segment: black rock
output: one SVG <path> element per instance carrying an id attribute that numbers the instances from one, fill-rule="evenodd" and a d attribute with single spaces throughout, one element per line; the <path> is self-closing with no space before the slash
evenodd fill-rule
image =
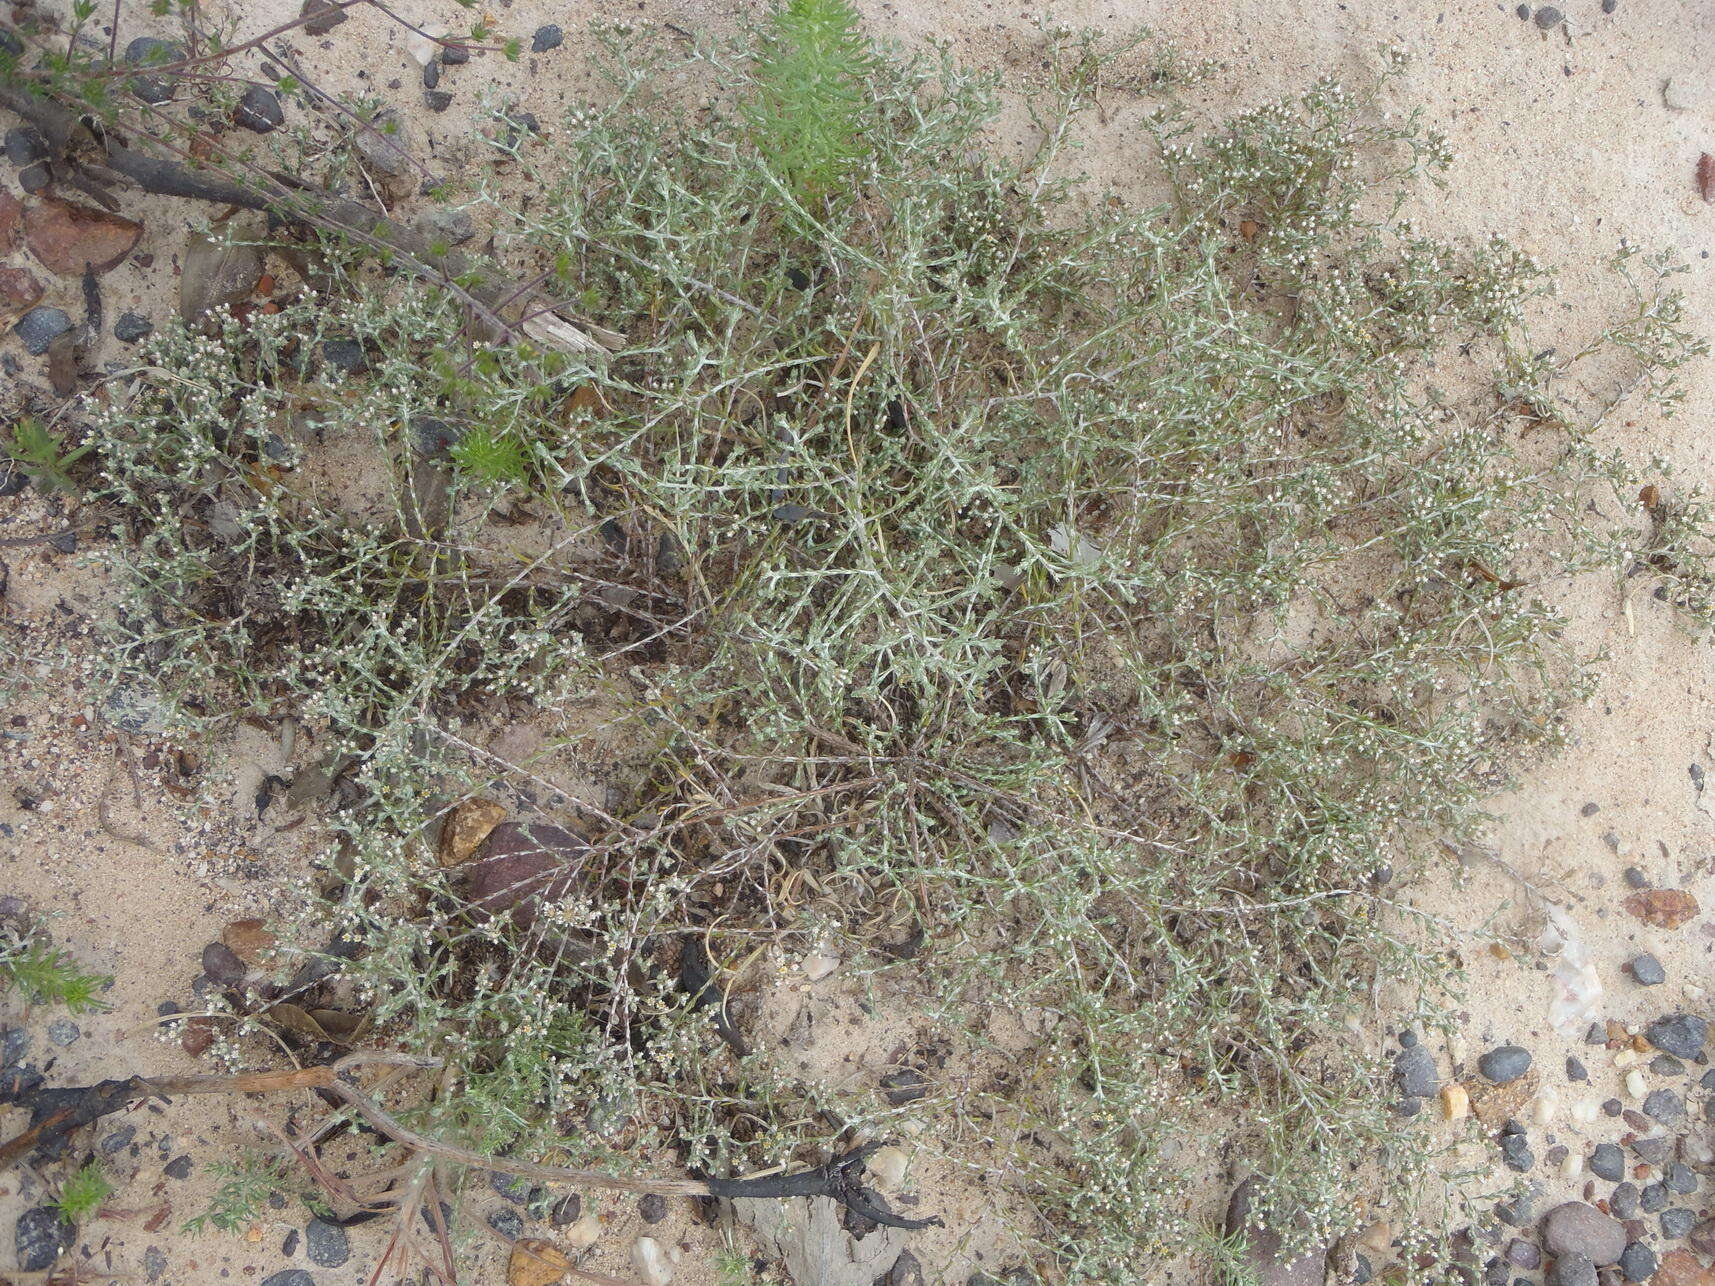
<path id="1" fill-rule="evenodd" d="M 1630 1242 L 1618 1262 L 1625 1280 L 1631 1282 L 1643 1282 L 1655 1273 L 1657 1266 L 1656 1256 L 1650 1248 L 1638 1242 Z"/>
<path id="2" fill-rule="evenodd" d="M 531 1184 L 525 1178 L 497 1171 L 492 1171 L 489 1178 L 490 1187 L 505 1200 L 516 1205 L 524 1205 L 529 1201 L 531 1194 Z"/>
<path id="3" fill-rule="evenodd" d="M 1639 1213 L 1639 1188 L 1628 1180 L 1618 1183 L 1609 1196 L 1609 1205 L 1611 1213 L 1624 1220 L 1633 1218 Z"/>
<path id="4" fill-rule="evenodd" d="M 1575 1252 L 1559 1256 L 1549 1275 L 1550 1286 L 1598 1286 L 1598 1276 L 1595 1265 L 1588 1256 Z"/>
<path id="5" fill-rule="evenodd" d="M 492 1212 L 487 1219 L 488 1225 L 497 1233 L 510 1240 L 515 1240 L 523 1234 L 524 1224 L 522 1216 L 514 1209 L 504 1208 Z"/>
<path id="6" fill-rule="evenodd" d="M 13 328 L 26 350 L 33 356 L 43 356 L 55 338 L 73 329 L 71 318 L 63 309 L 47 306 L 37 306 L 24 314 L 15 324 Z"/>
<path id="7" fill-rule="evenodd" d="M 914 1254 L 908 1250 L 903 1250 L 885 1275 L 879 1279 L 879 1286 L 924 1286 L 925 1278 L 920 1262 Z"/>
<path id="8" fill-rule="evenodd" d="M 1683 1118 L 1685 1111 L 1684 1100 L 1675 1092 L 1668 1089 L 1657 1089 L 1651 1091 L 1645 1098 L 1642 1106 L 1645 1114 L 1653 1119 L 1665 1123 L 1675 1122 Z"/>
<path id="9" fill-rule="evenodd" d="M 1647 889 L 1649 885 L 1648 877 L 1638 868 L 1633 866 L 1625 869 L 1623 873 L 1623 878 L 1628 887 L 1637 890 Z"/>
<path id="10" fill-rule="evenodd" d="M 549 1216 L 550 1223 L 555 1227 L 568 1227 L 577 1222 L 581 1215 L 581 1196 L 573 1191 L 564 1195 L 552 1207 Z"/>
<path id="11" fill-rule="evenodd" d="M 1565 1061 L 1566 1074 L 1569 1080 L 1575 1082 L 1586 1082 L 1590 1079 L 1586 1066 L 1576 1056 L 1568 1056 Z"/>
<path id="12" fill-rule="evenodd" d="M 304 1233 L 306 1253 L 311 1262 L 322 1267 L 338 1267 L 346 1263 L 350 1255 L 346 1229 L 316 1217 L 308 1223 Z"/>
<path id="13" fill-rule="evenodd" d="M 1644 1034 L 1646 1040 L 1659 1050 L 1685 1060 L 1695 1060 L 1702 1051 L 1707 1038 L 1708 1023 L 1699 1016 L 1688 1014 L 1678 1014 L 1665 1017 L 1650 1025 Z"/>
<path id="14" fill-rule="evenodd" d="M 1537 26 L 1544 30 L 1550 30 L 1559 25 L 1564 19 L 1564 15 L 1556 6 L 1546 5 L 1535 11 L 1534 20 Z"/>
<path id="15" fill-rule="evenodd" d="M 158 1246 L 150 1246 L 145 1249 L 143 1257 L 143 1265 L 146 1279 L 152 1283 L 158 1281 L 167 1269 L 167 1260 L 164 1252 Z"/>
<path id="16" fill-rule="evenodd" d="M 547 24 L 537 29 L 533 35 L 531 45 L 532 52 L 541 53 L 560 47 L 564 41 L 563 31 L 559 25 Z"/>
<path id="17" fill-rule="evenodd" d="M 1663 1236 L 1671 1240 L 1681 1239 L 1690 1234 L 1697 1221 L 1697 1214 L 1688 1208 L 1678 1207 L 1664 1210 L 1660 1216 L 1660 1227 Z"/>
<path id="18" fill-rule="evenodd" d="M 1527 21 L 1531 18 L 1531 10 L 1528 4 L 1521 4 L 1516 7 L 1515 12 L 1519 19 Z"/>
<path id="19" fill-rule="evenodd" d="M 243 981 L 248 969 L 240 958 L 222 942 L 214 941 L 206 945 L 201 954 L 201 962 L 205 976 L 222 986 L 233 986 Z"/>
<path id="20" fill-rule="evenodd" d="M 135 1125 L 127 1124 L 118 1127 L 102 1138 L 98 1145 L 98 1150 L 105 1155 L 113 1155 L 129 1146 L 135 1138 L 138 1129 Z"/>
<path id="21" fill-rule="evenodd" d="M 301 1241 L 301 1235 L 297 1229 L 289 1229 L 282 1241 L 280 1254 L 289 1258 L 296 1254 Z"/>
<path id="22" fill-rule="evenodd" d="M 141 36 L 130 42 L 125 51 L 124 60 L 134 66 L 159 65 L 181 61 L 185 56 L 184 50 L 176 45 L 153 37 Z M 145 102 L 151 104 L 165 103 L 173 98 L 175 90 L 175 78 L 170 75 L 140 75 L 129 78 L 127 85 L 130 91 Z"/>
<path id="23" fill-rule="evenodd" d="M 1623 1105 L 1618 1098 L 1610 1098 L 1602 1103 L 1601 1107 L 1604 1114 L 1610 1117 L 1620 1116 L 1623 1110 Z"/>
<path id="24" fill-rule="evenodd" d="M 28 194 L 38 194 L 47 190 L 52 185 L 52 175 L 46 162 L 36 162 L 20 169 L 16 177 L 20 187 Z"/>
<path id="25" fill-rule="evenodd" d="M 668 1210 L 665 1198 L 658 1194 L 646 1194 L 639 1199 L 637 1205 L 640 1218 L 647 1224 L 654 1225 L 666 1218 Z"/>
<path id="26" fill-rule="evenodd" d="M 1639 1205 L 1641 1210 L 1646 1213 L 1657 1213 L 1666 1209 L 1670 1203 L 1671 1197 L 1664 1184 L 1657 1182 L 1651 1182 L 1643 1187 L 1640 1192 Z"/>
<path id="27" fill-rule="evenodd" d="M 1665 970 L 1656 957 L 1649 953 L 1640 953 L 1630 961 L 1629 968 L 1635 981 L 1641 986 L 1652 986 L 1662 984 L 1666 979 Z"/>
<path id="28" fill-rule="evenodd" d="M 450 66 L 467 64 L 471 58 L 470 51 L 465 47 L 454 45 L 441 46 L 439 57 L 442 64 Z"/>
<path id="29" fill-rule="evenodd" d="M 262 1281 L 260 1286 L 316 1286 L 315 1279 L 309 1271 L 299 1268 L 291 1268 L 273 1274 Z"/>
<path id="30" fill-rule="evenodd" d="M 66 530 L 55 534 L 47 540 L 49 547 L 62 554 L 70 555 L 77 551 L 78 545 L 76 531 Z M 60 1020 L 54 1025 L 59 1027 L 61 1033 L 70 1039 L 56 1040 L 56 1043 L 69 1044 L 76 1040 L 81 1033 L 69 1020 Z M 50 1038 L 54 1030 L 50 1027 Z"/>
<path id="31" fill-rule="evenodd" d="M 115 337 L 124 343 L 136 343 L 150 334 L 153 328 L 152 321 L 142 314 L 127 311 L 116 320 L 113 333 Z"/>
<path id="32" fill-rule="evenodd" d="M 1619 1182 L 1625 1177 L 1625 1162 L 1623 1152 L 1615 1143 L 1601 1143 L 1594 1149 L 1589 1159 L 1589 1168 L 1597 1177 L 1610 1182 Z"/>
<path id="33" fill-rule="evenodd" d="M 51 153 L 44 137 L 33 128 L 22 126 L 8 129 L 4 136 L 4 154 L 9 163 L 17 167 L 22 167 L 47 158 Z"/>
<path id="34" fill-rule="evenodd" d="M 443 113 L 450 107 L 453 95 L 447 91 L 431 90 L 425 93 L 424 98 L 425 104 L 430 111 L 436 113 Z"/>
<path id="35" fill-rule="evenodd" d="M 1618 6 L 1618 0 L 1602 0 L 1601 5 L 1602 13 L 1611 15 L 1615 12 Z"/>
<path id="36" fill-rule="evenodd" d="M 260 134 L 268 133 L 284 124 L 283 109 L 277 94 L 263 86 L 251 86 L 243 96 L 234 114 L 235 124 Z"/>
<path id="37" fill-rule="evenodd" d="M 1424 1045 L 1416 1044 L 1402 1050 L 1394 1059 L 1394 1079 L 1402 1093 L 1419 1097 L 1434 1095 L 1440 1086 L 1434 1057 Z"/>
<path id="38" fill-rule="evenodd" d="M 887 1101 L 893 1105 L 898 1106 L 922 1099 L 929 1093 L 929 1082 L 922 1074 L 913 1069 L 906 1068 L 882 1077 L 880 1083 Z M 1407 1093 L 1421 1093 L 1407 1089 Z"/>
<path id="39" fill-rule="evenodd" d="M 441 76 L 441 64 L 435 61 L 431 61 L 424 65 L 422 72 L 422 84 L 425 89 L 432 90 L 438 87 Z"/>
<path id="40" fill-rule="evenodd" d="M 1535 1163 L 1535 1158 L 1529 1147 L 1527 1137 L 1521 1134 L 1503 1134 L 1500 1140 L 1500 1148 L 1505 1165 L 1513 1171 L 1523 1173 L 1531 1169 Z"/>
<path id="41" fill-rule="evenodd" d="M 1485 1078 L 1496 1084 L 1505 1084 L 1517 1080 L 1528 1072 L 1532 1063 L 1532 1056 L 1528 1051 L 1515 1045 L 1502 1045 L 1485 1053 L 1478 1059 L 1478 1069 Z"/>
<path id="42" fill-rule="evenodd" d="M 76 1232 L 75 1226 L 65 1221 L 56 1208 L 44 1206 L 30 1209 L 19 1216 L 15 1230 L 15 1246 L 18 1267 L 23 1271 L 36 1272 L 47 1270 L 74 1241 Z"/>
<path id="43" fill-rule="evenodd" d="M 324 360 L 333 368 L 347 374 L 355 374 L 368 368 L 362 345 L 358 341 L 342 339 L 331 339 L 322 341 L 321 350 Z"/>
<path id="44" fill-rule="evenodd" d="M 1695 1191 L 1698 1185 L 1697 1177 L 1690 1167 L 1682 1163 L 1675 1162 L 1668 1169 L 1664 1182 L 1669 1191 L 1681 1195 L 1689 1194 Z"/>
<path id="45" fill-rule="evenodd" d="M 1674 1076 L 1683 1075 L 1685 1071 L 1684 1063 L 1668 1054 L 1658 1054 L 1651 1061 L 1648 1066 L 1653 1073 L 1664 1076 Z"/>
<path id="46" fill-rule="evenodd" d="M 190 1176 L 192 1169 L 192 1158 L 186 1154 L 176 1158 L 164 1166 L 164 1172 L 167 1176 L 177 1180 L 185 1180 Z"/>

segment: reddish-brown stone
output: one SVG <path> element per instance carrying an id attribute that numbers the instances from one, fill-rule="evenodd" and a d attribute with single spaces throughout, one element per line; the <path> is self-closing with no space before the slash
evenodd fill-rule
<path id="1" fill-rule="evenodd" d="M 90 207 L 54 198 L 40 198 L 25 205 L 22 222 L 27 245 L 44 266 L 60 276 L 82 276 L 87 266 L 100 275 L 118 265 L 137 244 L 143 229 L 140 223 Z"/>

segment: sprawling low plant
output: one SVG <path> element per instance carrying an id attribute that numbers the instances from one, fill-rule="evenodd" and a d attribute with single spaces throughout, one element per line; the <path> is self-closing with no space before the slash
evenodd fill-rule
<path id="1" fill-rule="evenodd" d="M 1422 1148 L 1386 1109 L 1373 1043 L 1351 1038 L 1379 981 L 1403 981 L 1431 1017 L 1450 969 L 1418 946 L 1398 885 L 1477 824 L 1476 804 L 1584 689 L 1553 604 L 1567 575 L 1643 560 L 1698 606 L 1700 508 L 1656 495 L 1647 512 L 1596 431 L 1609 408 L 1567 404 L 1526 318 L 1551 283 L 1532 258 L 1507 244 L 1449 245 L 1402 218 L 1407 191 L 1450 162 L 1440 139 L 1328 83 L 1213 126 L 1175 103 L 1177 63 L 1051 33 L 1037 152 L 1012 162 L 988 146 L 998 84 L 953 62 L 877 53 L 840 6 L 791 4 L 757 46 L 700 52 L 682 69 L 625 32 L 606 39 L 607 94 L 545 139 L 504 146 L 534 194 L 522 209 L 499 186 L 482 198 L 503 255 L 539 265 L 574 312 L 624 336 L 607 356 L 469 344 L 456 297 L 365 272 L 329 250 L 340 310 L 308 296 L 263 323 L 156 340 L 132 401 L 102 420 L 108 498 L 129 516 L 131 668 L 216 716 L 235 697 L 319 729 L 350 783 L 333 920 L 369 950 L 352 968 L 384 1032 L 452 1059 L 462 1078 L 426 1122 L 490 1146 L 626 1161 L 678 1139 L 697 1165 L 741 1169 L 825 1147 L 827 1106 L 860 1132 L 899 1115 L 854 1091 L 804 1086 L 762 1052 L 715 1060 L 712 1027 L 663 981 L 673 942 L 693 937 L 730 966 L 761 944 L 817 945 L 925 990 L 930 1024 L 967 1058 L 1004 1050 L 1011 1071 L 924 1105 L 953 1160 L 1008 1177 L 1020 1244 L 1066 1280 L 1132 1282 L 1195 1230 L 1179 1196 L 1186 1139 L 1233 1146 L 1267 1177 L 1264 1204 L 1296 1243 L 1320 1243 L 1423 1179 Z M 443 803 L 476 786 L 520 790 L 594 840 L 585 884 L 528 933 L 476 914 L 414 836 Z M 512 716 L 571 742 L 599 733 L 634 750 L 602 809 L 545 792 L 529 766 L 487 755 L 464 731 L 504 696 Z M 1632 307 L 1573 361 L 1619 352 L 1646 374 L 1637 391 L 1673 405 L 1672 370 L 1695 353 L 1662 265 L 1625 254 Z M 1067 175 L 1099 90 L 1154 105 L 1135 152 L 1172 195 L 1143 209 Z M 358 339 L 369 369 L 339 378 L 321 358 L 325 338 Z M 324 460 L 362 460 L 385 485 L 354 496 Z M 687 69 L 708 91 L 694 112 L 669 95 Z"/>

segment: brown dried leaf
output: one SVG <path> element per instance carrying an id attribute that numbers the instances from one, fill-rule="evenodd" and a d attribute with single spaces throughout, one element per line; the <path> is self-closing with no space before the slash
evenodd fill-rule
<path id="1" fill-rule="evenodd" d="M 1701 153 L 1696 168 L 1696 178 L 1701 197 L 1707 203 L 1715 200 L 1715 158 L 1708 153 Z"/>
<path id="2" fill-rule="evenodd" d="M 508 1264 L 507 1275 L 508 1286 L 551 1286 L 559 1281 L 572 1266 L 568 1257 L 547 1241 L 537 1238 L 523 1238 L 515 1242 Z"/>
<path id="3" fill-rule="evenodd" d="M 440 839 L 438 861 L 443 868 L 465 863 L 506 816 L 506 810 L 498 804 L 481 798 L 466 799 L 454 808 L 444 824 Z"/>
<path id="4" fill-rule="evenodd" d="M 309 1011 L 298 1005 L 288 1002 L 279 1002 L 269 1007 L 263 1015 L 283 1029 L 310 1040 L 323 1041 L 333 1039 Z"/>
<path id="5" fill-rule="evenodd" d="M 240 919 L 228 923 L 222 931 L 221 938 L 223 943 L 246 964 L 253 966 L 260 963 L 262 955 L 276 943 L 276 936 L 264 927 L 260 919 Z"/>
<path id="6" fill-rule="evenodd" d="M 1701 908 L 1695 897 L 1687 891 L 1678 889 L 1650 889 L 1633 894 L 1623 902 L 1624 909 L 1637 918 L 1654 927 L 1666 930 L 1678 929 L 1698 913 Z"/>

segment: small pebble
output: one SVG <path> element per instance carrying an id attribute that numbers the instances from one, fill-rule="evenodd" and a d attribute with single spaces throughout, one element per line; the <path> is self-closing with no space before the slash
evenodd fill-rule
<path id="1" fill-rule="evenodd" d="M 1682 1163 L 1676 1162 L 1669 1166 L 1664 1182 L 1671 1192 L 1681 1195 L 1686 1195 L 1695 1191 L 1698 1185 L 1697 1177 L 1690 1167 Z"/>
<path id="2" fill-rule="evenodd" d="M 322 341 L 321 349 L 324 360 L 333 368 L 347 374 L 355 374 L 368 368 L 362 345 L 358 341 L 341 339 L 331 339 Z"/>
<path id="3" fill-rule="evenodd" d="M 1522 1134 L 1502 1134 L 1500 1141 L 1500 1148 L 1504 1163 L 1511 1170 L 1522 1173 L 1531 1169 L 1535 1163 L 1535 1158 L 1529 1147 L 1527 1138 Z"/>
<path id="4" fill-rule="evenodd" d="M 345 1229 L 335 1224 L 317 1218 L 311 1220 L 306 1227 L 304 1236 L 307 1255 L 311 1262 L 319 1266 L 333 1268 L 345 1264 L 351 1255 Z"/>
<path id="5" fill-rule="evenodd" d="M 193 1167 L 192 1159 L 187 1153 L 172 1160 L 164 1166 L 164 1173 L 175 1180 L 184 1180 L 189 1178 Z"/>
<path id="6" fill-rule="evenodd" d="M 1618 6 L 1619 0 L 1602 0 L 1601 5 L 1601 11 L 1605 14 L 1611 15 L 1615 12 Z"/>
<path id="7" fill-rule="evenodd" d="M 1527 1050 L 1515 1045 L 1502 1045 L 1485 1053 L 1478 1059 L 1478 1069 L 1485 1078 L 1496 1084 L 1507 1084 L 1527 1074 L 1532 1062 L 1532 1056 Z"/>
<path id="8" fill-rule="evenodd" d="M 1521 3 L 1516 8 L 1515 12 L 1520 20 L 1527 21 L 1531 18 L 1531 10 L 1529 5 Z M 1595 807 L 1587 803 L 1585 806 L 1586 811 L 1584 815 L 1588 816 L 1595 811 Z"/>
<path id="9" fill-rule="evenodd" d="M 54 338 L 73 329 L 73 324 L 68 314 L 62 309 L 48 306 L 38 306 L 28 311 L 15 323 L 13 328 L 28 353 L 33 356 L 45 355 Z"/>
<path id="10" fill-rule="evenodd" d="M 1517 1267 L 1532 1271 L 1540 1266 L 1542 1258 L 1539 1248 L 1534 1244 L 1521 1238 L 1513 1238 L 1506 1244 L 1505 1253 L 1507 1261 Z"/>
<path id="11" fill-rule="evenodd" d="M 1679 1014 L 1665 1017 L 1650 1025 L 1644 1033 L 1645 1040 L 1659 1050 L 1684 1060 L 1695 1060 L 1702 1051 L 1707 1037 L 1708 1023 L 1697 1015 Z"/>
<path id="12" fill-rule="evenodd" d="M 1626 1072 L 1623 1083 L 1627 1095 L 1633 1098 L 1640 1098 L 1644 1096 L 1647 1090 L 1647 1081 L 1642 1071 L 1636 1068 L 1632 1068 Z"/>
<path id="13" fill-rule="evenodd" d="M 262 1281 L 261 1286 L 316 1286 L 315 1278 L 309 1271 L 299 1268 L 291 1268 L 273 1274 Z"/>
<path id="14" fill-rule="evenodd" d="M 1657 1266 L 1656 1256 L 1650 1248 L 1639 1242 L 1634 1241 L 1628 1244 L 1619 1261 L 1624 1280 L 1631 1282 L 1643 1282 L 1655 1273 Z"/>
<path id="15" fill-rule="evenodd" d="M 1569 1080 L 1575 1082 L 1586 1082 L 1590 1079 L 1586 1066 L 1575 1056 L 1568 1056 L 1565 1061 L 1566 1074 Z"/>
<path id="16" fill-rule="evenodd" d="M 1627 1181 L 1618 1184 L 1609 1195 L 1609 1209 L 1615 1216 L 1624 1220 L 1633 1218 L 1639 1213 L 1640 1195 L 1639 1190 L 1635 1184 Z"/>
<path id="17" fill-rule="evenodd" d="M 1610 1117 L 1616 1117 L 1620 1115 L 1623 1109 L 1623 1104 L 1617 1099 L 1611 1098 L 1604 1101 L 1601 1106 L 1603 1113 Z"/>
<path id="18" fill-rule="evenodd" d="M 1642 1160 L 1651 1166 L 1660 1167 L 1666 1162 L 1671 1141 L 1665 1136 L 1650 1135 L 1633 1139 L 1631 1143 L 1632 1150 Z"/>
<path id="19" fill-rule="evenodd" d="M 64 1047 L 70 1046 L 81 1038 L 82 1033 L 76 1023 L 69 1019 L 59 1018 L 50 1023 L 47 1030 L 48 1037 L 54 1044 Z"/>
<path id="20" fill-rule="evenodd" d="M 1592 1022 L 1585 1034 L 1585 1044 L 1597 1046 L 1605 1045 L 1607 1039 L 1605 1026 L 1599 1022 Z"/>
<path id="21" fill-rule="evenodd" d="M 503 1208 L 490 1213 L 487 1220 L 488 1224 L 495 1232 L 509 1240 L 515 1240 L 523 1234 L 524 1228 L 523 1218 L 515 1209 Z"/>
<path id="22" fill-rule="evenodd" d="M 1649 885 L 1648 879 L 1639 868 L 1633 866 L 1625 869 L 1623 873 L 1623 878 L 1628 887 L 1637 890 L 1647 889 Z"/>
<path id="23" fill-rule="evenodd" d="M 1646 1213 L 1657 1213 L 1667 1208 L 1670 1203 L 1671 1197 L 1664 1184 L 1657 1181 L 1644 1185 L 1639 1194 L 1639 1208 Z"/>
<path id="24" fill-rule="evenodd" d="M 1695 1212 L 1686 1208 L 1672 1208 L 1661 1212 L 1659 1224 L 1663 1236 L 1673 1241 L 1688 1236 L 1698 1220 Z"/>
<path id="25" fill-rule="evenodd" d="M 1598 1278 L 1595 1266 L 1588 1256 L 1575 1252 L 1558 1257 L 1549 1275 L 1552 1286 L 1598 1286 Z"/>
<path id="26" fill-rule="evenodd" d="M 645 1236 L 637 1239 L 632 1246 L 630 1258 L 632 1265 L 646 1286 L 666 1286 L 672 1279 L 674 1268 L 665 1249 L 655 1238 Z"/>
<path id="27" fill-rule="evenodd" d="M 1599 1178 L 1612 1182 L 1619 1182 L 1625 1177 L 1625 1161 L 1623 1151 L 1614 1143 L 1601 1143 L 1592 1151 L 1589 1161 L 1590 1171 Z"/>
<path id="28" fill-rule="evenodd" d="M 153 328 L 152 321 L 142 314 L 127 311 L 116 320 L 113 332 L 116 338 L 125 343 L 136 343 L 151 333 Z"/>
<path id="29" fill-rule="evenodd" d="M 1443 1120 L 1452 1121 L 1463 1119 L 1469 1115 L 1470 1106 L 1468 1093 L 1463 1086 L 1454 1081 L 1442 1086 L 1439 1096 Z"/>
<path id="30" fill-rule="evenodd" d="M 565 40 L 561 27 L 555 24 L 547 24 L 537 29 L 533 35 L 531 45 L 532 52 L 541 53 L 560 47 Z"/>
<path id="31" fill-rule="evenodd" d="M 1666 981 L 1666 973 L 1659 961 L 1653 954 L 1641 953 L 1630 961 L 1629 968 L 1634 980 L 1641 986 L 1645 987 L 1659 985 Z"/>
<path id="32" fill-rule="evenodd" d="M 1665 1054 L 1658 1054 L 1649 1062 L 1648 1067 L 1653 1074 L 1664 1076 L 1676 1076 L 1683 1075 L 1685 1070 L 1683 1063 L 1671 1055 Z"/>
<path id="33" fill-rule="evenodd" d="M 654 1225 L 666 1218 L 668 1210 L 665 1198 L 658 1194 L 646 1194 L 639 1199 L 637 1206 L 640 1218 L 647 1224 Z"/>
<path id="34" fill-rule="evenodd" d="M 244 94 L 234 112 L 233 119 L 236 124 L 258 134 L 270 133 L 284 123 L 283 109 L 277 95 L 271 90 L 263 86 L 252 86 Z"/>
<path id="35" fill-rule="evenodd" d="M 438 87 L 441 77 L 441 64 L 436 61 L 431 61 L 422 68 L 422 85 L 427 90 L 433 90 Z"/>
<path id="36" fill-rule="evenodd" d="M 1683 1119 L 1685 1112 L 1684 1100 L 1677 1093 L 1668 1089 L 1657 1089 L 1648 1093 L 1643 1102 L 1643 1110 L 1646 1115 L 1659 1122 L 1670 1123 Z"/>
<path id="37" fill-rule="evenodd" d="M 429 111 L 436 113 L 445 112 L 450 106 L 453 100 L 452 94 L 446 91 L 438 90 L 430 90 L 425 93 L 424 101 Z"/>
<path id="38" fill-rule="evenodd" d="M 56 1208 L 44 1206 L 27 1210 L 17 1218 L 14 1235 L 17 1267 L 27 1272 L 41 1272 L 50 1268 L 75 1239 L 76 1228 L 64 1220 Z"/>
<path id="39" fill-rule="evenodd" d="M 1563 21 L 1564 15 L 1557 7 L 1550 5 L 1545 5 L 1535 11 L 1534 20 L 1539 28 L 1546 31 L 1555 28 Z"/>

